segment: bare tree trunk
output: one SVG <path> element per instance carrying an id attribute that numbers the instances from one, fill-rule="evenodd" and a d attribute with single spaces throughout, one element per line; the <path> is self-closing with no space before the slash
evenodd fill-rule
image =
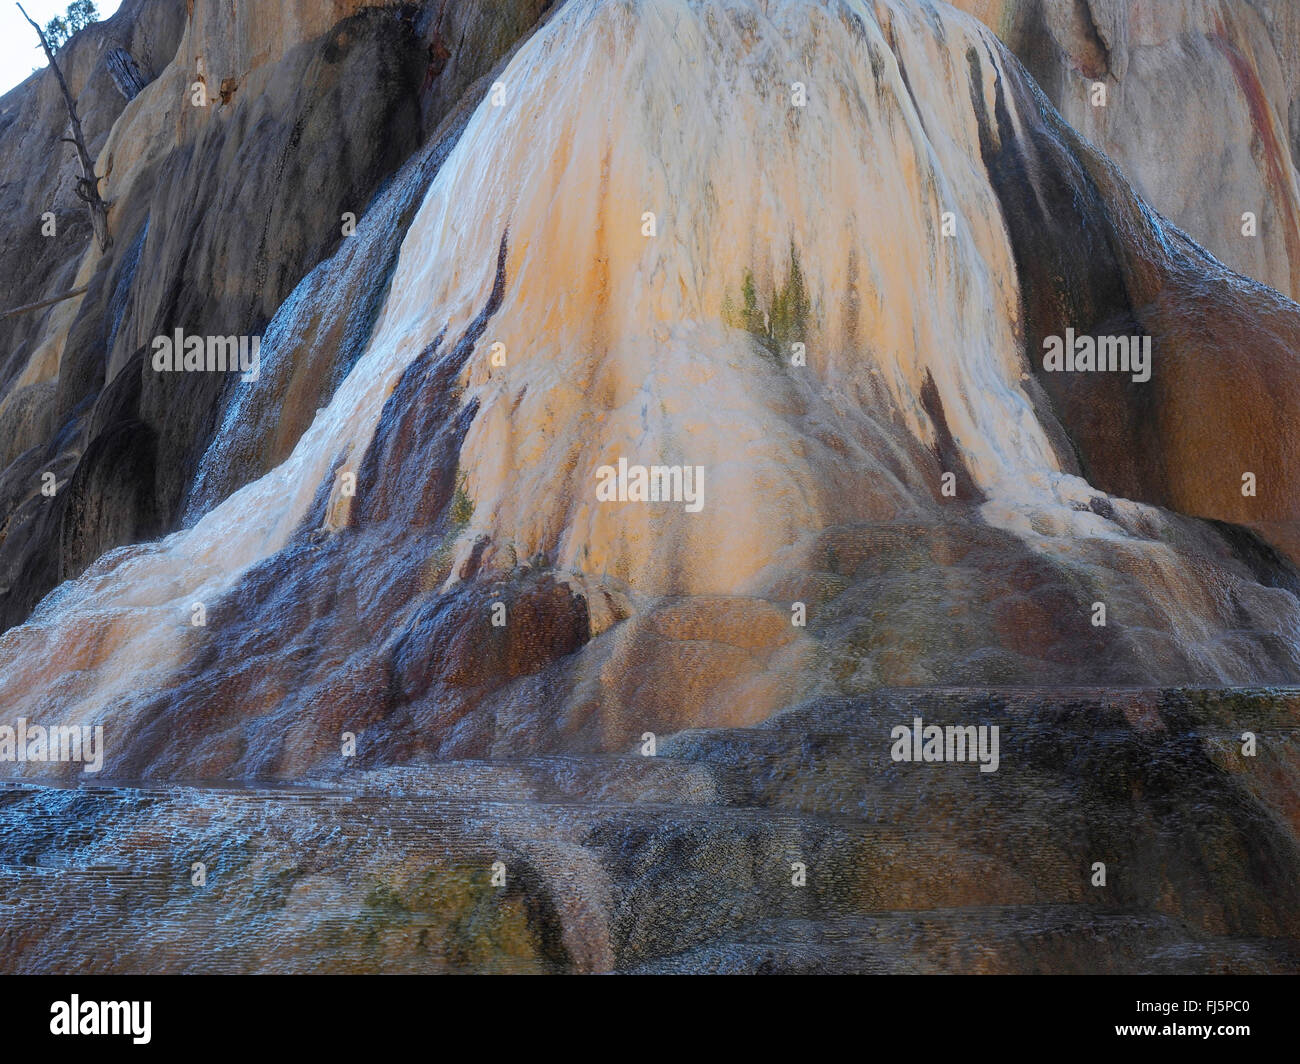
<path id="1" fill-rule="evenodd" d="M 91 216 L 92 226 L 102 252 L 111 245 L 107 222 L 107 204 L 99 195 L 93 162 L 86 147 L 74 100 L 42 29 L 18 3 L 19 10 L 36 31 L 48 60 L 61 88 L 69 116 L 73 138 L 61 138 L 74 144 L 78 153 L 82 177 L 77 181 L 76 194 L 86 203 Z"/>

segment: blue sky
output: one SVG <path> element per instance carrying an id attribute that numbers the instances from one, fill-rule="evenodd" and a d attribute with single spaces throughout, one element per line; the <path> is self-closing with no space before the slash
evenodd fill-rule
<path id="1" fill-rule="evenodd" d="M 35 33 L 23 18 L 13 0 L 0 0 L 0 96 L 29 76 L 33 68 L 46 66 L 46 61 Z M 50 18 L 65 11 L 70 0 L 22 0 L 23 6 L 31 17 L 43 26 Z M 95 0 L 102 20 L 117 10 L 121 0 Z"/>

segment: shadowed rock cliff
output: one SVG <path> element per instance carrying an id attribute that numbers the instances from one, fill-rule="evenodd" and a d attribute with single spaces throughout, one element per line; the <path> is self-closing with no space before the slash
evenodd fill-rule
<path id="1" fill-rule="evenodd" d="M 83 219 L 69 203 L 69 159 L 53 174 L 27 173 L 12 185 L 19 235 L 49 266 L 6 291 L 13 307 L 87 284 L 87 295 L 0 323 L 9 384 L 0 415 L 7 425 L 8 469 L 0 476 L 8 533 L 0 543 L 0 626 L 20 622 L 44 593 L 114 546 L 149 538 L 175 527 L 227 382 L 222 373 L 156 374 L 142 354 L 157 335 L 259 335 L 305 273 L 340 246 L 345 213 L 361 217 L 378 189 L 548 5 L 522 2 L 514 5 L 457 4 L 449 14 L 413 6 L 303 5 L 267 19 L 244 13 L 231 27 L 216 5 L 200 5 L 188 23 L 177 20 L 176 5 L 129 5 L 106 25 L 129 42 L 133 33 L 159 51 L 157 79 L 128 104 L 97 65 L 85 91 L 82 54 L 109 29 L 91 27 L 65 49 L 74 91 L 83 91 L 82 113 L 110 211 L 113 246 L 105 256 L 86 246 Z M 52 77 L 40 74 L 12 93 L 14 165 L 63 128 Z M 54 240 L 39 235 L 41 197 L 64 204 L 69 223 Z M 461 58 L 432 71 L 429 39 L 455 34 Z M 72 487 L 47 501 L 38 491 L 45 471 Z M 132 490 L 108 490 L 117 475 L 108 467 L 132 467 Z M 312 410 L 329 394 L 322 390 L 303 401 Z M 371 295 L 382 295 L 380 263 Z"/>

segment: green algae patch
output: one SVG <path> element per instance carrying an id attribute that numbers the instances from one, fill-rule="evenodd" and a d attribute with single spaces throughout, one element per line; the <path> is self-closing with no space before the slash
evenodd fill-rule
<path id="1" fill-rule="evenodd" d="M 738 297 L 726 296 L 721 312 L 726 325 L 750 332 L 778 362 L 788 355 L 792 344 L 806 341 L 810 311 L 810 302 L 797 251 L 792 243 L 786 278 L 781 287 L 763 295 L 759 293 L 753 270 L 745 269 Z"/>

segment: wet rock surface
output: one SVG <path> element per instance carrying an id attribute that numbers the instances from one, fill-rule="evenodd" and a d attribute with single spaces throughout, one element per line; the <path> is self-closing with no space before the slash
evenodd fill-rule
<path id="1" fill-rule="evenodd" d="M 274 9 L 132 2 L 65 50 L 110 212 L 113 245 L 101 254 L 65 195 L 71 161 L 49 147 L 62 119 L 41 74 L 0 101 L 0 206 L 57 198 L 58 240 L 3 226 L 1 298 L 30 303 L 84 284 L 85 294 L 0 322 L 0 719 L 106 729 L 103 773 L 89 784 L 79 764 L 0 763 L 0 965 L 15 971 L 1297 971 L 1300 959 L 1295 682 L 1300 678 L 1300 525 L 1294 165 L 1297 25 L 1280 5 L 997 1 L 945 5 L 913 0 L 366 4 L 293 0 Z M 1001 730 L 1000 766 L 893 761 L 891 730 L 915 720 Z M 258 379 L 153 369 L 152 338 L 172 334 L 261 337 Z M 1151 341 L 1152 376 L 1049 371 L 1043 343 L 1070 331 Z M 597 472 L 626 462 L 707 473 L 698 499 L 600 499 Z M 1262 240 L 1239 253 L 1221 216 L 1227 185 L 1260 212 Z M 1142 155 L 1135 137 L 1158 126 L 1155 83 L 1179 94 L 1162 147 Z M 1113 92 L 1104 117 L 1078 101 L 1094 80 Z M 795 106 L 785 90 L 801 70 L 811 94 Z"/>
<path id="2" fill-rule="evenodd" d="M 1300 854 L 1294 777 L 1300 734 L 1295 695 L 1258 690 L 988 691 L 890 691 L 796 708 L 754 728 L 691 731 L 661 736 L 655 756 L 623 755 L 422 762 L 377 771 L 351 770 L 317 786 L 97 784 L 55 788 L 11 783 L 0 793 L 0 901 L 10 915 L 0 936 L 5 971 L 128 971 L 1147 972 L 1294 972 L 1300 969 Z M 891 730 L 920 716 L 928 723 L 999 726 L 998 772 L 983 774 L 975 763 L 901 763 L 891 760 Z M 1241 731 L 1258 734 L 1257 756 L 1241 756 Z M 1092 886 L 1095 862 L 1106 863 L 1106 886 Z M 205 886 L 192 885 L 194 863 L 204 864 Z M 792 885 L 796 862 L 806 869 L 806 885 Z"/>

